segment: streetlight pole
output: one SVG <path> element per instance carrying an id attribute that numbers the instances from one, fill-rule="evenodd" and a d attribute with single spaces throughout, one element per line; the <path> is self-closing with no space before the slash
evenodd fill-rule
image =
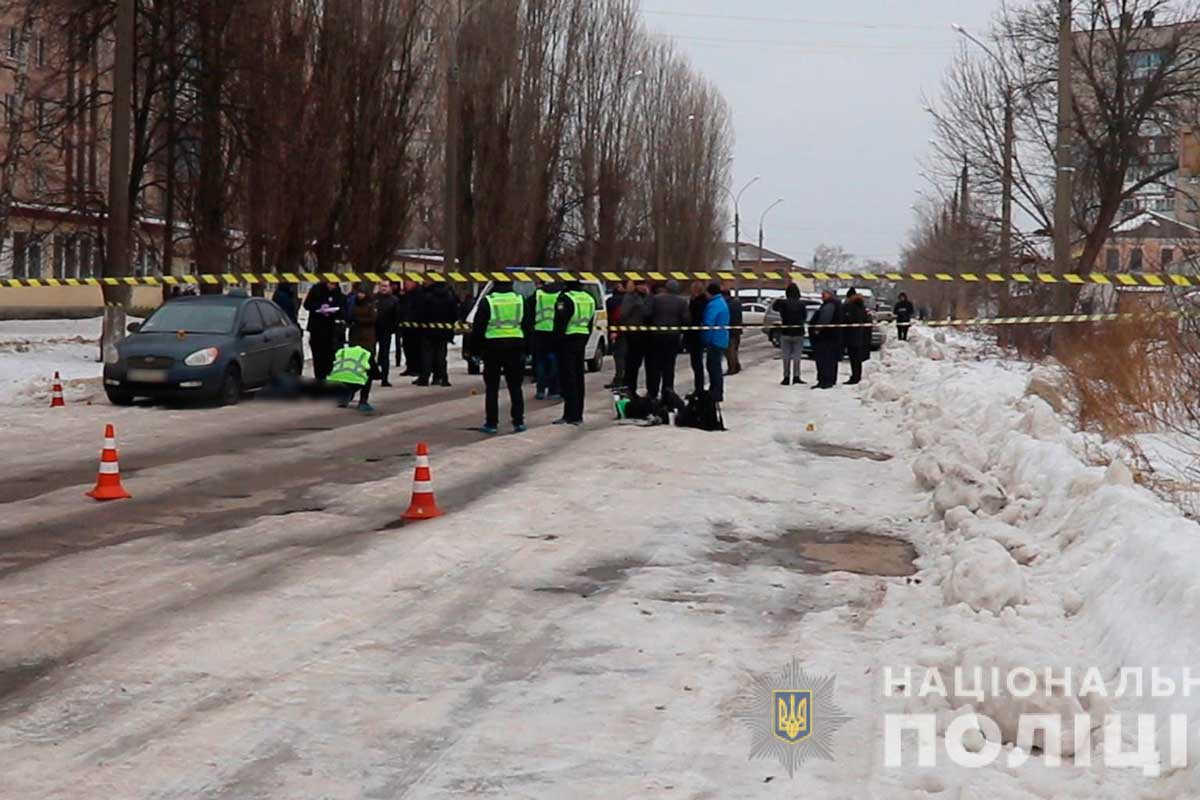
<path id="1" fill-rule="evenodd" d="M 1002 199 L 1001 222 L 1001 272 L 1006 275 L 1010 274 L 1012 259 L 1012 220 L 1015 144 L 1015 129 L 1013 83 L 1004 62 L 993 50 L 963 27 L 956 24 L 952 27 L 967 39 L 978 46 L 998 64 L 1005 82 L 1004 127 L 1002 150 Z"/>
<path id="2" fill-rule="evenodd" d="M 1061 276 L 1070 272 L 1071 258 L 1071 217 L 1074 167 L 1072 151 L 1073 105 L 1072 65 L 1073 52 L 1072 0 L 1059 0 L 1058 107 L 1058 122 L 1056 156 L 1056 186 L 1054 232 L 1054 252 L 1055 272 Z"/>
<path id="3" fill-rule="evenodd" d="M 764 243 L 764 230 L 765 218 L 772 210 L 785 202 L 783 198 L 778 199 L 764 211 L 760 218 L 760 222 L 758 235 L 759 267 L 761 271 Z"/>
<path id="4" fill-rule="evenodd" d="M 733 249 L 732 262 L 733 269 L 736 271 L 740 258 L 740 201 L 746 190 L 759 181 L 761 176 L 754 176 L 735 196 L 728 187 L 726 191 L 733 201 L 735 212 L 735 237 Z"/>

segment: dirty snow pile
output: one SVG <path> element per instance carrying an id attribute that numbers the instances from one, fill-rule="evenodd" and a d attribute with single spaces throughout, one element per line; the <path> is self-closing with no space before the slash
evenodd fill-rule
<path id="1" fill-rule="evenodd" d="M 67 402 L 89 398 L 99 392 L 102 366 L 97 360 L 100 319 L 62 320 L 0 320 L 0 406 L 41 404 L 49 402 L 53 376 L 56 371 L 60 373 Z"/>
<path id="2" fill-rule="evenodd" d="M 1128 782 L 1155 797 L 1200 796 L 1200 752 L 1191 753 L 1191 768 L 1171 770 L 1168 760 L 1170 714 L 1189 714 L 1194 742 L 1200 717 L 1200 696 L 1151 698 L 1151 667 L 1179 682 L 1183 671 L 1200 654 L 1200 529 L 1175 508 L 1135 484 L 1131 470 L 1120 460 L 1097 466 L 1118 449 L 1094 436 L 1073 431 L 1040 394 L 1055 378 L 1046 370 L 983 357 L 968 337 L 915 331 L 910 346 L 891 343 L 874 366 L 864 401 L 895 420 L 912 437 L 914 478 L 930 495 L 929 517 L 942 525 L 923 546 L 923 585 L 890 591 L 879 616 L 880 625 L 890 619 L 923 638 L 919 663 L 911 664 L 912 639 L 895 641 L 882 660 L 895 664 L 894 677 L 910 664 L 915 685 L 934 670 L 947 689 L 905 698 L 899 690 L 887 702 L 892 713 L 938 714 L 940 736 L 957 716 L 978 713 L 998 723 L 1004 747 L 1015 746 L 1020 714 L 1054 714 L 1064 718 L 1062 752 L 1068 762 L 1075 751 L 1073 720 L 1077 714 L 1090 716 L 1094 762 L 1102 769 L 1105 717 L 1121 712 L 1126 755 L 1136 752 L 1137 714 L 1156 714 L 1159 753 L 1149 762 L 1161 766 L 1162 777 L 1150 781 L 1137 769 L 1109 770 L 1105 796 L 1125 796 L 1114 781 Z M 969 680 L 976 672 L 1032 670 L 1037 681 L 1033 698 L 1014 697 L 1002 680 L 998 693 L 987 679 L 982 703 L 974 690 L 956 696 L 955 671 L 960 668 Z M 1045 770 L 1041 797 L 1086 797 L 1095 787 L 1074 786 L 1064 775 L 1080 779 L 1082 770 Z M 1144 668 L 1143 696 L 1116 696 L 1122 668 Z M 1025 797 L 1011 770 L 979 797 Z M 1060 679 L 1069 667 L 1073 675 L 1071 687 L 1044 684 L 1047 670 Z M 1083 679 L 1095 666 L 1106 686 L 1099 691 Z M 982 736 L 963 737 L 968 750 L 981 748 Z"/>

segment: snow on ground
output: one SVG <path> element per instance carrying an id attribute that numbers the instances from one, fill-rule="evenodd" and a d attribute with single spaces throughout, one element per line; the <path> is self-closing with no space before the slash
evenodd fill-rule
<path id="1" fill-rule="evenodd" d="M 249 521 L 245 527 L 195 541 L 143 540 L 46 564 L 7 579 L 4 652 L 78 660 L 45 697 L 0 729 L 0 747 L 15 796 L 72 797 L 85 785 L 94 796 L 175 798 L 209 796 L 452 798 L 787 797 L 989 800 L 1198 796 L 1194 769 L 1151 781 L 1138 770 L 1028 765 L 967 770 L 943 763 L 935 770 L 883 766 L 883 712 L 938 713 L 940 731 L 967 701 L 882 696 L 884 670 L 993 666 L 1101 668 L 1112 690 L 1119 666 L 1185 666 L 1200 648 L 1195 625 L 1197 527 L 1132 482 L 1127 469 L 1086 465 L 1087 438 L 1071 432 L 1042 400 L 1025 396 L 1027 368 L 980 358 L 968 339 L 915 333 L 912 344 L 893 343 L 871 364 L 866 385 L 827 392 L 780 386 L 773 367 L 759 367 L 728 383 L 727 434 L 603 424 L 597 408 L 585 440 L 552 428 L 434 455 L 437 485 L 472 486 L 498 468 L 512 479 L 479 483 L 478 500 L 434 522 L 381 531 L 404 508 L 408 475 L 325 491 L 323 511 Z M 838 702 L 853 719 L 835 738 L 836 761 L 805 764 L 794 783 L 775 761 L 748 761 L 750 736 L 735 720 L 748 672 L 775 672 L 796 655 L 810 672 L 838 675 Z M 806 569 L 847 552 L 821 548 L 820 534 L 907 539 L 920 555 L 915 579 Z M 1103 698 L 1059 696 L 1023 704 L 1002 694 L 973 707 L 1005 727 L 1020 712 L 1105 713 Z M 172 612 L 150 625 L 145 602 Z M 856 556 L 861 565 L 876 565 L 878 545 Z M 812 544 L 796 559 L 789 536 Z"/>
<path id="2" fill-rule="evenodd" d="M 102 394 L 101 381 L 102 364 L 97 361 L 100 318 L 76 320 L 0 320 L 0 407 L 19 405 L 49 405 L 54 372 L 60 372 L 67 401 L 84 401 Z"/>

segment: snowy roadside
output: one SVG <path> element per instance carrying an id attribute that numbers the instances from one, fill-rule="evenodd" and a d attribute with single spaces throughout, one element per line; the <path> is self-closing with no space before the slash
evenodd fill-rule
<path id="1" fill-rule="evenodd" d="M 321 492 L 321 511 L 264 519 L 199 541 L 145 540 L 53 562 L 10 578 L 4 654 L 31 652 L 47 662 L 83 653 L 40 702 L 0 728 L 0 742 L 14 787 L 28 796 L 67 797 L 84 785 L 111 797 L 227 795 L 446 798 L 474 792 L 509 797 L 778 797 L 804 793 L 827 798 L 1131 798 L 1151 786 L 1138 770 L 1008 768 L 884 767 L 882 713 L 938 713 L 942 731 L 959 703 L 939 698 L 883 698 L 884 670 L 1015 664 L 1030 667 L 1100 664 L 1111 679 L 1140 652 L 1181 659 L 1198 651 L 1177 598 L 1198 596 L 1186 570 L 1196 527 L 1129 481 L 1127 470 L 1089 468 L 1079 459 L 1086 439 L 1066 430 L 1041 399 L 1023 397 L 1028 371 L 917 336 L 911 347 L 894 342 L 873 363 L 863 388 L 820 392 L 781 386 L 769 365 L 729 381 L 728 434 L 599 424 L 575 444 L 557 428 L 434 454 L 438 486 L 479 486 L 476 501 L 439 520 L 395 530 L 380 527 L 403 511 L 409 474 Z M 794 783 L 775 761 L 748 761 L 750 737 L 736 719 L 748 672 L 775 672 L 796 655 L 810 672 L 838 676 L 838 701 L 852 719 L 835 740 L 836 761 L 807 763 Z M 908 540 L 919 554 L 915 576 L 882 577 L 881 540 L 854 547 L 863 536 Z M 982 551 L 982 572 L 954 553 L 966 542 L 1001 542 Z M 1013 704 L 1002 696 L 975 710 L 1000 719 Z M 480 478 L 499 466 L 512 477 L 502 484 Z M 153 618 L 142 605 L 149 602 L 172 613 Z M 1084 703 L 1062 697 L 1059 711 Z"/>
<path id="2" fill-rule="evenodd" d="M 95 318 L 78 320 L 0 320 L 0 408 L 8 406 L 49 404 L 54 372 L 59 372 L 63 380 L 64 392 L 68 402 L 85 402 L 102 396 L 101 376 L 102 364 L 97 361 L 100 319 Z"/>

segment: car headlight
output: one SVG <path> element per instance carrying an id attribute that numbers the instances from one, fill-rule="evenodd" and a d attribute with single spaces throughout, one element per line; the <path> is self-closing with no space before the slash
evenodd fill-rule
<path id="1" fill-rule="evenodd" d="M 219 348 L 211 347 L 191 353 L 184 361 L 185 365 L 193 367 L 199 367 L 208 366 L 214 363 L 217 359 L 219 355 Z"/>

